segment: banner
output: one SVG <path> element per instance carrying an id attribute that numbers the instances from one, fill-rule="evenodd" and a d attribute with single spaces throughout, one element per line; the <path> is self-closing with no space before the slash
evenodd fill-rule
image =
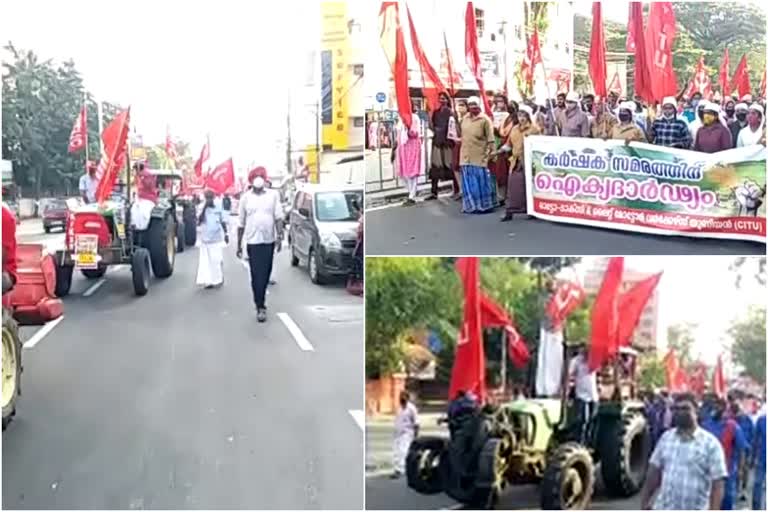
<path id="1" fill-rule="evenodd" d="M 323 145 L 332 146 L 332 150 L 346 150 L 349 146 L 349 114 L 350 89 L 353 85 L 352 80 L 358 79 L 350 70 L 352 48 L 348 23 L 349 19 L 346 2 L 333 2 L 325 1 L 320 3 L 321 17 L 321 41 L 322 137 Z"/>
<path id="2" fill-rule="evenodd" d="M 545 220 L 656 234 L 732 239 L 766 242 L 766 148 L 761 145 L 734 149 L 713 154 L 666 148 L 643 143 L 625 145 L 625 141 L 541 136 L 531 136 L 525 139 L 525 152 L 528 214 Z"/>

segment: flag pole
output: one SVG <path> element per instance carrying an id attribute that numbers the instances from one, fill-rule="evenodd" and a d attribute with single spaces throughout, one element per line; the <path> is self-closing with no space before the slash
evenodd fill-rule
<path id="1" fill-rule="evenodd" d="M 86 173 L 88 172 L 89 152 L 88 122 L 87 107 L 87 93 L 84 89 L 83 94 L 83 103 L 82 107 L 85 111 L 86 116 L 85 117 L 84 129 L 85 133 L 85 169 Z"/>
<path id="2" fill-rule="evenodd" d="M 500 364 L 501 370 L 501 392 L 503 398 L 506 392 L 507 372 L 507 334 L 506 329 L 503 329 L 501 335 L 501 360 Z"/>
<path id="3" fill-rule="evenodd" d="M 103 141 L 102 137 L 103 129 L 103 112 L 102 103 L 98 100 L 96 101 L 97 109 L 97 117 L 98 135 L 100 156 L 98 157 L 100 158 L 104 151 L 103 146 Z"/>
<path id="4" fill-rule="evenodd" d="M 552 102 L 552 97 L 550 88 L 548 82 L 547 76 L 548 76 L 542 54 L 541 59 L 541 66 L 543 74 L 544 82 L 547 94 L 547 101 L 549 104 L 549 110 L 548 114 L 551 118 L 553 122 L 557 136 L 560 136 L 560 130 L 554 117 L 554 106 Z"/>

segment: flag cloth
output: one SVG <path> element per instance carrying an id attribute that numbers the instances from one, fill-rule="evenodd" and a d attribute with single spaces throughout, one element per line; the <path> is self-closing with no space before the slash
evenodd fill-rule
<path id="1" fill-rule="evenodd" d="M 537 27 L 534 27 L 534 31 L 532 35 L 529 39 L 527 49 L 521 65 L 521 73 L 525 82 L 529 87 L 533 85 L 535 69 L 536 65 L 543 63 Z"/>
<path id="2" fill-rule="evenodd" d="M 759 85 L 759 95 L 762 99 L 766 97 L 766 72 L 764 69 L 764 74 L 761 81 Z"/>
<path id="3" fill-rule="evenodd" d="M 566 281 L 560 284 L 552 295 L 546 307 L 546 312 L 551 320 L 554 330 L 560 330 L 567 317 L 586 299 L 585 291 L 582 286 L 578 283 Z"/>
<path id="4" fill-rule="evenodd" d="M 519 333 L 513 321 L 506 310 L 490 297 L 481 292 L 480 294 L 481 324 L 482 328 L 503 328 L 507 335 L 508 356 L 516 367 L 521 368 L 525 366 L 530 358 L 530 354 L 526 344 Z"/>
<path id="5" fill-rule="evenodd" d="M 591 316 L 591 338 L 588 357 L 589 368 L 594 371 L 600 368 L 608 359 L 613 346 L 615 346 L 618 333 L 618 301 L 622 280 L 624 261 L 624 257 L 613 257 L 609 261 L 601 286 L 594 303 Z"/>
<path id="6" fill-rule="evenodd" d="M 397 2 L 391 1 L 389 2 L 382 2 L 379 17 L 379 32 L 381 46 L 389 63 L 395 86 L 395 92 L 399 117 L 405 126 L 410 128 L 412 124 L 412 109 L 408 84 L 409 74 L 407 59 L 407 53 L 403 34 L 399 19 L 399 6 Z"/>
<path id="7" fill-rule="evenodd" d="M 210 144 L 209 138 L 203 146 L 199 157 L 194 166 L 195 175 L 198 177 L 202 177 L 203 173 L 203 166 L 204 162 L 208 160 L 210 156 Z"/>
<path id="8" fill-rule="evenodd" d="M 635 3 L 640 5 L 640 12 L 641 28 L 642 26 L 642 2 L 630 2 L 629 9 L 627 29 L 626 50 L 627 53 L 632 54 L 636 53 L 637 41 L 637 28 L 635 24 L 635 17 L 637 14 L 635 7 Z"/>
<path id="9" fill-rule="evenodd" d="M 724 97 L 730 95 L 731 92 L 729 76 L 730 62 L 728 47 L 727 49 L 726 47 L 723 58 L 719 72 L 718 81 L 720 88 L 721 95 Z"/>
<path id="10" fill-rule="evenodd" d="M 688 386 L 690 391 L 696 394 L 697 397 L 701 397 L 705 391 L 706 385 L 706 380 L 707 368 L 705 364 L 701 362 L 697 362 L 693 367 L 689 380 Z"/>
<path id="11" fill-rule="evenodd" d="M 467 258 L 459 258 L 456 263 L 456 268 L 463 285 L 464 295 L 464 310 L 462 326 L 458 337 L 454 362 L 452 370 L 449 392 L 449 400 L 455 399 L 459 391 L 468 391 L 474 393 L 480 402 L 484 402 L 486 394 L 485 377 L 485 362 L 482 333 L 479 282 L 479 260 L 476 256 Z"/>
<path id="12" fill-rule="evenodd" d="M 634 91 L 635 95 L 649 102 L 653 100 L 653 93 L 651 86 L 648 54 L 643 19 L 642 2 L 630 2 L 630 21 L 633 27 L 632 32 L 634 40 L 635 51 L 634 64 Z"/>
<path id="13" fill-rule="evenodd" d="M 425 79 L 423 85 L 423 89 L 436 89 L 437 93 L 447 91 L 441 80 L 436 70 L 430 63 L 420 43 L 410 11 L 406 4 L 406 9 L 409 23 L 410 35 L 413 52 L 419 64 L 420 69 Z"/>
<path id="14" fill-rule="evenodd" d="M 592 28 L 589 58 L 589 73 L 593 86 L 595 95 L 604 98 L 607 96 L 606 84 L 607 80 L 606 47 L 602 16 L 601 2 L 592 2 Z"/>
<path id="15" fill-rule="evenodd" d="M 68 151 L 70 153 L 76 152 L 85 148 L 87 143 L 87 109 L 86 105 L 83 105 L 76 119 L 71 132 L 69 140 Z"/>
<path id="16" fill-rule="evenodd" d="M 483 102 L 484 111 L 488 116 L 492 116 L 492 111 L 490 102 L 486 94 L 482 72 L 476 27 L 477 27 L 473 2 L 469 1 L 467 4 L 465 15 L 465 56 L 467 64 L 477 81 L 480 97 Z"/>
<path id="17" fill-rule="evenodd" d="M 672 2 L 651 2 L 648 25 L 646 31 L 646 44 L 649 72 L 649 76 L 654 78 L 649 82 L 654 101 L 661 102 L 666 96 L 677 96 L 677 81 L 672 63 L 672 49 L 676 33 L 676 22 Z"/>
<path id="18" fill-rule="evenodd" d="M 732 84 L 734 90 L 738 91 L 739 98 L 751 93 L 751 88 L 746 57 L 746 55 L 743 55 L 734 73 Z"/>
<path id="19" fill-rule="evenodd" d="M 693 84 L 694 92 L 699 92 L 703 97 L 708 99 L 712 97 L 712 92 L 711 81 L 705 66 L 703 56 L 701 56 L 698 62 L 693 78 Z"/>
<path id="20" fill-rule="evenodd" d="M 508 356 L 515 367 L 522 368 L 527 364 L 530 359 L 530 354 L 525 341 L 519 333 L 515 325 L 512 323 L 505 328 L 507 335 L 507 348 Z"/>
<path id="21" fill-rule="evenodd" d="M 712 389 L 715 395 L 719 397 L 725 397 L 726 393 L 726 386 L 724 373 L 722 361 L 722 356 L 718 355 L 717 362 L 713 374 Z"/>
<path id="22" fill-rule="evenodd" d="M 628 291 L 620 295 L 618 305 L 617 347 L 612 347 L 610 356 L 618 352 L 618 348 L 622 346 L 629 346 L 633 333 L 639 322 L 643 311 L 645 308 L 660 280 L 662 273 L 658 273 L 638 282 Z"/>
<path id="23" fill-rule="evenodd" d="M 170 134 L 170 131 L 167 129 L 165 145 L 165 150 L 168 157 L 171 160 L 175 163 L 178 156 L 175 145 Z"/>
<path id="24" fill-rule="evenodd" d="M 229 159 L 220 164 L 207 174 L 205 178 L 205 187 L 211 190 L 218 195 L 224 195 L 230 187 L 235 184 L 235 176 L 233 162 L 232 158 Z"/>
<path id="25" fill-rule="evenodd" d="M 102 203 L 110 197 L 116 180 L 120 172 L 126 166 L 127 150 L 127 144 L 130 120 L 130 108 L 118 114 L 104 130 L 102 135 L 103 153 L 98 172 L 99 181 L 96 192 L 96 201 Z"/>
<path id="26" fill-rule="evenodd" d="M 675 393 L 687 391 L 688 387 L 687 382 L 687 377 L 684 371 L 681 367 L 680 363 L 674 351 L 670 350 L 664 358 L 664 363 L 667 389 L 671 393 Z"/>

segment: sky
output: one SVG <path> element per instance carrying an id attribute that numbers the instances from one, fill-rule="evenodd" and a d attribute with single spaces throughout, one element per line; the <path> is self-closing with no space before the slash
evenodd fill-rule
<path id="1" fill-rule="evenodd" d="M 651 273 L 660 271 L 664 272 L 659 283 L 659 336 L 666 338 L 666 326 L 689 322 L 697 324 L 694 352 L 698 352 L 706 363 L 714 363 L 718 355 L 724 350 L 725 342 L 731 343 L 726 332 L 734 318 L 743 317 L 750 304 L 766 307 L 766 288 L 760 286 L 752 279 L 745 277 L 741 288 L 735 288 L 735 274 L 728 270 L 735 258 L 726 256 L 638 256 L 625 258 L 625 268 Z M 595 258 L 583 258 L 582 265 L 589 266 Z M 755 268 L 755 260 L 750 268 Z"/>
<path id="2" fill-rule="evenodd" d="M 205 133 L 210 133 L 213 165 L 233 155 L 236 166 L 273 157 L 275 138 L 285 136 L 288 95 L 286 84 L 302 73 L 293 63 L 307 61 L 295 57 L 319 44 L 319 17 L 311 14 L 318 11 L 311 0 L 248 2 L 228 0 L 200 3 L 183 2 L 178 0 L 111 2 L 26 0 L 3 3 L 0 31 L 3 43 L 10 40 L 18 47 L 35 51 L 42 58 L 73 59 L 84 78 L 86 86 L 98 99 L 131 106 L 133 123 L 148 143 L 163 142 L 168 125 L 172 136 L 191 142 L 193 154 L 197 154 L 205 139 Z"/>

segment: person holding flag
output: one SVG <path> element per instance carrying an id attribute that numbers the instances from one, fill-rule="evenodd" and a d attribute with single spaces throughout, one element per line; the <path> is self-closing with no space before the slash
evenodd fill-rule
<path id="1" fill-rule="evenodd" d="M 714 435 L 720 442 L 723 450 L 727 471 L 727 475 L 723 497 L 719 510 L 733 510 L 738 497 L 739 483 L 739 476 L 742 472 L 742 467 L 745 463 L 748 446 L 743 431 L 736 421 L 726 415 L 726 401 L 724 397 L 718 396 L 715 401 L 712 415 L 702 421 L 702 428 Z"/>

